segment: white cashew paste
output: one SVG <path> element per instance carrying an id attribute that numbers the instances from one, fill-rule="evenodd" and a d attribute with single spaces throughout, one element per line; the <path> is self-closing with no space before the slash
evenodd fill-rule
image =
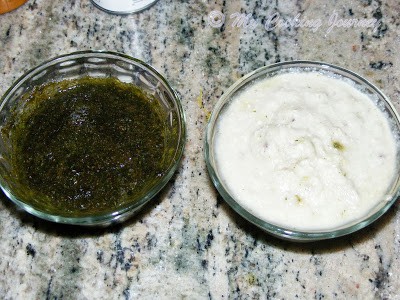
<path id="1" fill-rule="evenodd" d="M 393 180 L 396 169 L 396 142 L 385 115 L 368 96 L 343 80 L 314 72 L 293 72 L 257 81 L 235 97 L 221 115 L 218 121 L 214 139 L 217 168 L 223 183 L 233 198 L 245 208 L 259 218 L 276 225 L 297 230 L 325 230 L 332 229 L 364 216 L 380 201 L 387 201 L 386 193 Z"/>

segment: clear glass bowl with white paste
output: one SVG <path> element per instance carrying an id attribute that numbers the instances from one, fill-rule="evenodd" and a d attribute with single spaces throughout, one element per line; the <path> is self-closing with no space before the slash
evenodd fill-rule
<path id="1" fill-rule="evenodd" d="M 389 209 L 399 196 L 400 179 L 399 175 L 400 147 L 399 143 L 400 129 L 399 115 L 391 102 L 379 89 L 362 77 L 346 69 L 321 62 L 305 61 L 294 61 L 274 64 L 255 70 L 234 83 L 216 104 L 207 127 L 205 153 L 208 170 L 214 184 L 227 203 L 240 215 L 252 223 L 271 234 L 281 238 L 300 241 L 311 241 L 329 239 L 349 234 L 368 225 L 380 217 Z"/>

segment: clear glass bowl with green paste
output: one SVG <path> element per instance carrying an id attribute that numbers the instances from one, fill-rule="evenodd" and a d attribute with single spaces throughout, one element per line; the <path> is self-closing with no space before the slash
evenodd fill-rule
<path id="1" fill-rule="evenodd" d="M 184 149 L 185 139 L 185 120 L 180 100 L 169 84 L 155 69 L 139 60 L 119 53 L 107 52 L 83 51 L 57 57 L 29 71 L 16 81 L 2 98 L 0 110 L 0 185 L 7 197 L 28 212 L 43 219 L 61 223 L 83 225 L 105 225 L 124 220 L 139 210 L 157 194 L 171 178 L 177 168 Z"/>

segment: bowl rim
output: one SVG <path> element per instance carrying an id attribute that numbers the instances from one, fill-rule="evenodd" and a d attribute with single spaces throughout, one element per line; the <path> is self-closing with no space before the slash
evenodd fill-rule
<path id="1" fill-rule="evenodd" d="M 104 12 L 115 15 L 128 15 L 133 13 L 137 13 L 147 9 L 154 5 L 158 0 L 152 0 L 148 3 L 142 6 L 137 7 L 137 8 L 121 11 L 108 9 L 100 5 L 100 4 L 93 0 L 91 0 L 91 3 L 97 8 Z"/>
<path id="2" fill-rule="evenodd" d="M 177 109 L 177 114 L 180 132 L 174 155 L 168 168 L 156 183 L 152 185 L 143 197 L 133 203 L 127 205 L 120 209 L 112 210 L 106 213 L 91 216 L 77 217 L 67 217 L 57 214 L 53 214 L 37 209 L 17 198 L 9 188 L 6 180 L 0 173 L 0 187 L 8 199 L 27 212 L 35 216 L 48 221 L 64 224 L 88 226 L 109 225 L 115 223 L 122 222 L 137 212 L 160 192 L 172 177 L 180 164 L 184 152 L 186 141 L 186 119 L 179 95 L 166 79 L 153 67 L 139 59 L 130 56 L 123 53 L 104 50 L 86 50 L 67 53 L 49 59 L 28 70 L 16 80 L 13 83 L 0 98 L 0 112 L 8 100 L 9 96 L 19 88 L 24 83 L 26 79 L 35 76 L 50 66 L 61 62 L 84 57 L 94 57 L 99 58 L 106 57 L 128 61 L 148 72 L 158 80 L 162 82 L 175 102 Z"/>
<path id="3" fill-rule="evenodd" d="M 232 209 L 242 217 L 266 232 L 281 239 L 299 242 L 309 242 L 330 239 L 350 234 L 363 228 L 369 225 L 383 215 L 396 201 L 400 194 L 400 187 L 399 178 L 395 183 L 396 189 L 391 198 L 376 212 L 356 220 L 349 224 L 345 224 L 337 229 L 317 230 L 313 231 L 297 230 L 273 224 L 257 217 L 243 207 L 232 197 L 224 186 L 217 173 L 215 163 L 213 159 L 213 145 L 212 141 L 215 126 L 223 106 L 231 100 L 233 95 L 248 83 L 267 76 L 275 71 L 277 72 L 291 68 L 306 71 L 323 71 L 340 76 L 367 87 L 373 90 L 375 95 L 385 102 L 393 113 L 393 116 L 399 125 L 400 119 L 399 114 L 391 101 L 382 91 L 369 81 L 360 75 L 348 69 L 325 62 L 308 60 L 294 60 L 292 61 L 279 62 L 261 67 L 245 75 L 232 84 L 223 94 L 214 106 L 205 131 L 205 149 L 204 153 L 207 169 L 213 183 L 219 193 Z M 397 146 L 397 153 L 399 153 L 399 146 Z M 355 80 L 347 75 L 354 77 Z"/>

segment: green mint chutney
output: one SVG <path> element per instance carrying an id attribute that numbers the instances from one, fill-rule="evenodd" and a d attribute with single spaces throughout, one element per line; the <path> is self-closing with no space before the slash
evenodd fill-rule
<path id="1" fill-rule="evenodd" d="M 8 136 L 12 147 L 11 161 L 17 181 L 32 201 L 31 205 L 45 211 L 67 217 L 82 217 L 103 214 L 125 206 L 131 201 L 142 197 L 148 187 L 156 182 L 168 165 L 167 153 L 171 150 L 166 142 L 168 131 L 166 127 L 161 106 L 158 101 L 132 84 L 123 83 L 116 79 L 108 78 L 86 78 L 50 83 L 34 88 L 30 93 L 23 96 L 23 108 L 13 114 L 1 133 Z"/>

